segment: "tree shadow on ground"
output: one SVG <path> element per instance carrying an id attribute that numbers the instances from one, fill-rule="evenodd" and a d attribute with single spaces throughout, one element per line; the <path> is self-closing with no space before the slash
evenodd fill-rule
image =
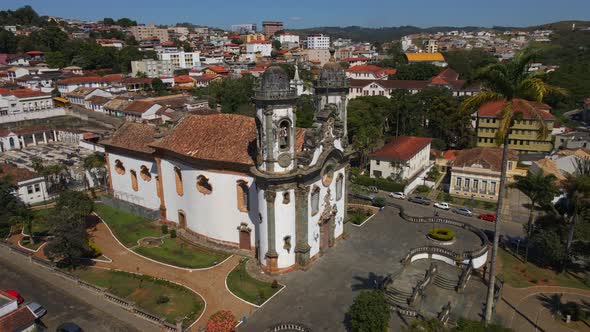
<path id="1" fill-rule="evenodd" d="M 390 274 L 386 276 L 378 275 L 372 272 L 369 272 L 366 278 L 361 276 L 355 276 L 352 278 L 358 282 L 351 285 L 351 290 L 356 291 L 363 290 L 384 289 L 391 280 L 391 276 Z"/>

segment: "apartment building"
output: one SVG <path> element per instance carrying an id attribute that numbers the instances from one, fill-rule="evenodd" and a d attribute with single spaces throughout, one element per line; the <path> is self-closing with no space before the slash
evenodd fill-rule
<path id="1" fill-rule="evenodd" d="M 155 37 L 161 42 L 165 42 L 169 40 L 169 34 L 167 28 L 160 28 L 154 25 L 140 25 L 134 26 L 129 28 L 129 30 L 136 40 L 140 41 L 141 40 L 150 38 Z"/>
<path id="2" fill-rule="evenodd" d="M 308 49 L 328 49 L 330 46 L 330 37 L 322 34 L 311 34 L 313 35 L 308 35 L 306 39 L 306 44 Z"/>
<path id="3" fill-rule="evenodd" d="M 171 61 L 167 60 L 158 60 L 148 59 L 150 60 L 132 61 L 131 60 L 132 76 L 136 77 L 141 74 L 144 74 L 148 77 L 153 78 L 163 76 L 172 76 L 174 68 Z"/>
<path id="4" fill-rule="evenodd" d="M 252 41 L 254 42 L 247 43 L 246 46 L 246 53 L 251 54 L 259 54 L 264 57 L 270 57 L 272 52 L 272 45 L 270 41 Z"/>
<path id="5" fill-rule="evenodd" d="M 521 118 L 515 121 L 513 126 L 509 135 L 509 148 L 522 153 L 548 153 L 552 151 L 553 147 L 551 134 L 544 138 L 539 138 L 540 131 L 539 126 L 539 121 L 531 110 L 534 109 L 541 115 L 551 133 L 556 118 L 550 112 L 551 107 L 545 104 L 517 99 L 513 101 L 513 107 L 514 111 L 521 114 Z M 495 136 L 497 131 L 500 126 L 500 114 L 505 105 L 505 101 L 496 101 L 484 105 L 477 111 L 477 147 L 493 147 L 497 146 Z"/>
<path id="6" fill-rule="evenodd" d="M 262 24 L 263 28 L 263 32 L 266 37 L 269 38 L 275 35 L 276 32 L 279 31 L 283 30 L 284 28 L 283 22 L 277 21 L 263 21 Z"/>
<path id="7" fill-rule="evenodd" d="M 246 23 L 244 24 L 236 24 L 231 26 L 231 31 L 234 32 L 241 34 L 248 33 L 256 32 L 257 31 L 257 27 L 255 23 Z"/>
<path id="8" fill-rule="evenodd" d="M 200 56 L 200 52 L 197 51 L 193 52 L 186 52 L 182 50 L 176 50 L 166 49 L 163 51 L 158 53 L 158 59 L 164 61 L 170 61 L 174 69 L 188 69 L 197 67 L 201 67 Z"/>

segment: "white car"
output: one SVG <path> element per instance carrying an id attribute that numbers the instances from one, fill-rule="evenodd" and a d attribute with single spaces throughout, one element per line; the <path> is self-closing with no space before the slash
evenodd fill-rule
<path id="1" fill-rule="evenodd" d="M 405 195 L 403 192 L 393 192 L 389 194 L 390 197 L 398 199 L 405 199 L 406 196 Z"/>
<path id="2" fill-rule="evenodd" d="M 31 302 L 26 305 L 31 312 L 37 319 L 40 318 L 46 314 L 47 312 L 45 308 L 39 304 L 35 302 Z"/>
<path id="3" fill-rule="evenodd" d="M 434 204 L 434 207 L 445 210 L 449 210 L 450 208 L 449 204 L 446 202 L 438 202 Z"/>

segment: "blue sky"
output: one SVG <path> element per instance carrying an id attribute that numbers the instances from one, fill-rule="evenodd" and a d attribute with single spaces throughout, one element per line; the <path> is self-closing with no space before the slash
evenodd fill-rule
<path id="1" fill-rule="evenodd" d="M 187 21 L 196 24 L 226 28 L 235 23 L 255 22 L 260 28 L 262 20 L 280 20 L 285 22 L 286 28 L 294 28 L 324 26 L 342 26 L 357 25 L 371 27 L 410 25 L 425 27 L 446 25 L 459 26 L 473 25 L 482 26 L 504 25 L 513 26 L 527 26 L 572 19 L 590 20 L 590 0 L 338 0 L 178 0 L 27 0 L 1 0 L 0 9 L 15 9 L 28 3 L 42 15 L 47 15 L 94 20 L 110 17 L 114 18 L 129 17 L 143 23 L 168 24 Z"/>

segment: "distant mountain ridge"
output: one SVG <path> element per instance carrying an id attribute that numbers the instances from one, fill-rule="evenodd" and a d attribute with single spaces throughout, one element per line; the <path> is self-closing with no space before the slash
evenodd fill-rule
<path id="1" fill-rule="evenodd" d="M 300 35 L 317 34 L 323 33 L 329 35 L 333 40 L 338 38 L 351 39 L 354 41 L 381 42 L 381 43 L 401 39 L 403 36 L 418 33 L 427 33 L 446 32 L 456 30 L 462 31 L 491 30 L 503 31 L 516 29 L 522 30 L 548 29 L 552 28 L 565 29 L 573 23 L 583 26 L 590 26 L 590 21 L 561 21 L 537 26 L 525 27 L 507 27 L 503 26 L 485 27 L 470 26 L 458 27 L 445 26 L 422 28 L 414 26 L 385 27 L 379 28 L 370 28 L 358 26 L 338 27 L 318 27 L 299 29 L 289 29 L 289 31 Z"/>

